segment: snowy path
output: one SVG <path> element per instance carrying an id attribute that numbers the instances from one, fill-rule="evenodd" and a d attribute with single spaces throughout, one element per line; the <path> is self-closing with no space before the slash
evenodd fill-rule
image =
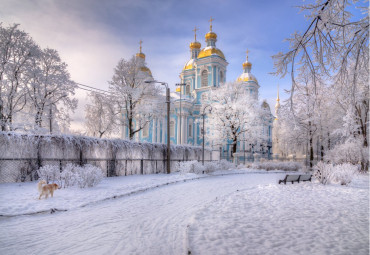
<path id="1" fill-rule="evenodd" d="M 98 203 L 93 205 L 61 213 L 0 219 L 0 254 L 186 254 L 186 229 L 192 216 L 202 207 L 222 197 L 239 190 L 256 185 L 274 183 L 281 174 L 244 174 L 213 177 L 171 185 L 131 196 Z"/>

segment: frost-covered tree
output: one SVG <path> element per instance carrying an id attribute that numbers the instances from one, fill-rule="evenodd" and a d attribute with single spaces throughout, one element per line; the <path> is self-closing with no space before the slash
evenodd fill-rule
<path id="1" fill-rule="evenodd" d="M 31 68 L 26 72 L 29 79 L 27 86 L 28 97 L 32 106 L 34 113 L 34 121 L 37 128 L 42 128 L 44 120 L 49 120 L 50 124 L 48 122 L 51 134 L 52 130 L 51 123 L 54 118 L 65 120 L 69 118 L 69 110 L 74 110 L 77 106 L 77 100 L 73 98 L 77 85 L 70 79 L 70 75 L 67 69 L 67 64 L 62 61 L 57 51 L 53 49 L 45 48 L 47 49 L 42 50 L 38 56 L 33 58 Z"/>
<path id="2" fill-rule="evenodd" d="M 97 136 L 101 139 L 104 135 L 108 136 L 113 133 L 116 133 L 117 127 L 115 124 L 115 113 L 113 104 L 110 96 L 99 93 L 92 92 L 88 95 L 91 100 L 91 104 L 87 104 L 85 109 L 86 127 L 89 134 L 93 136 Z"/>
<path id="3" fill-rule="evenodd" d="M 25 72 L 30 68 L 31 60 L 37 56 L 40 52 L 39 48 L 28 34 L 18 29 L 19 25 L 15 24 L 5 28 L 0 22 L 0 125 L 2 131 L 16 129 L 13 122 L 15 115 L 20 112 L 26 107 L 27 101 L 27 89 L 26 85 L 28 81 L 27 77 L 25 77 Z"/>
<path id="4" fill-rule="evenodd" d="M 259 106 L 257 100 L 247 92 L 244 86 L 240 83 L 235 82 L 233 83 L 228 83 L 216 89 L 211 90 L 208 99 L 203 102 L 203 105 L 210 105 L 212 110 L 207 116 L 207 126 L 208 131 L 206 134 L 206 139 L 212 141 L 214 145 L 224 145 L 228 140 L 232 141 L 232 153 L 236 153 L 238 142 L 243 141 L 244 137 L 248 137 L 251 141 L 257 140 L 261 135 L 262 129 L 263 111 Z"/>
<path id="5" fill-rule="evenodd" d="M 161 94 L 161 88 L 154 83 L 145 83 L 146 77 L 141 74 L 141 65 L 138 59 L 133 57 L 129 60 L 121 59 L 118 63 L 114 70 L 114 74 L 110 83 L 109 89 L 112 95 L 114 95 L 113 99 L 115 104 L 117 116 L 119 116 L 119 124 L 128 128 L 129 138 L 133 139 L 134 135 L 148 125 L 153 118 L 163 113 L 162 108 L 164 104 L 160 102 Z"/>
<path id="6" fill-rule="evenodd" d="M 368 86 L 369 78 L 369 25 L 368 6 L 359 1 L 337 0 L 319 0 L 314 3 L 302 6 L 301 10 L 308 13 L 307 17 L 310 21 L 308 28 L 302 33 L 295 32 L 289 40 L 290 44 L 290 51 L 283 53 L 279 53 L 273 57 L 275 61 L 276 74 L 283 76 L 289 72 L 292 80 L 290 103 L 291 113 L 297 112 L 295 108 L 300 107 L 298 101 L 294 99 L 294 94 L 304 91 L 304 87 L 309 87 L 309 96 L 316 101 L 323 93 L 328 93 L 317 102 L 316 109 L 323 109 L 325 117 L 332 117 L 324 106 L 331 106 L 330 111 L 334 114 L 333 107 L 337 109 L 335 116 L 336 122 L 328 123 L 330 118 L 321 117 L 318 111 L 313 111 L 318 134 L 317 140 L 322 145 L 325 136 L 330 137 L 330 129 L 342 134 L 342 142 L 360 137 L 364 148 L 368 148 L 369 120 L 369 90 Z M 294 123 L 300 120 L 298 114 L 292 114 Z M 303 78 L 310 81 L 304 84 L 298 80 Z M 328 137 L 327 142 L 329 150 L 332 139 Z M 356 11 L 358 19 L 353 18 Z M 320 146 L 322 153 L 325 146 Z M 367 166 L 363 165 L 363 169 L 367 169 Z"/>

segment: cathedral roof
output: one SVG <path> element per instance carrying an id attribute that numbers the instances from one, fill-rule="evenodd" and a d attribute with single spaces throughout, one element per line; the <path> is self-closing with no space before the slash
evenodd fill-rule
<path id="1" fill-rule="evenodd" d="M 201 58 L 207 57 L 212 55 L 216 55 L 220 57 L 225 60 L 225 57 L 222 51 L 217 48 L 212 46 L 208 46 L 200 51 L 198 55 L 198 59 Z"/>
<path id="2" fill-rule="evenodd" d="M 194 59 L 190 59 L 185 65 L 183 69 L 183 70 L 187 70 L 195 68 L 194 67 Z"/>

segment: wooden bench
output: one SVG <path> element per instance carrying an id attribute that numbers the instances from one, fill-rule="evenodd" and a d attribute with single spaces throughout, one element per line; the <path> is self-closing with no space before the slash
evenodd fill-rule
<path id="1" fill-rule="evenodd" d="M 283 180 L 279 180 L 279 184 L 283 183 L 286 184 L 287 182 L 291 182 L 293 184 L 294 182 L 307 181 L 311 181 L 312 177 L 312 175 L 310 174 L 303 174 L 301 175 L 286 175 L 284 179 Z"/>

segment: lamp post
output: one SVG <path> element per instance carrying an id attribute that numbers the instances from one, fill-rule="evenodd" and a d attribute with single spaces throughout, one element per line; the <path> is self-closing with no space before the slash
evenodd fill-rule
<path id="1" fill-rule="evenodd" d="M 204 107 L 203 112 L 201 115 L 202 115 L 202 123 L 203 121 L 202 134 L 203 138 L 202 145 L 202 165 L 204 165 L 204 152 L 205 140 L 204 136 L 205 132 L 205 113 L 206 115 L 205 111 L 207 107 L 210 107 L 209 113 L 210 112 L 212 111 L 212 107 L 209 105 L 208 105 Z"/>
<path id="2" fill-rule="evenodd" d="M 163 82 L 159 82 L 154 80 L 155 81 L 145 81 L 145 83 L 158 83 L 166 87 L 166 94 L 167 112 L 167 174 L 170 174 L 170 90 L 167 83 Z"/>
<path id="3" fill-rule="evenodd" d="M 179 144 L 182 144 L 182 136 L 181 132 L 182 126 L 182 102 L 181 98 L 182 94 L 182 86 L 186 86 L 186 84 L 184 83 L 178 83 L 175 85 L 180 87 L 180 119 L 179 123 L 180 127 L 179 132 Z"/>

